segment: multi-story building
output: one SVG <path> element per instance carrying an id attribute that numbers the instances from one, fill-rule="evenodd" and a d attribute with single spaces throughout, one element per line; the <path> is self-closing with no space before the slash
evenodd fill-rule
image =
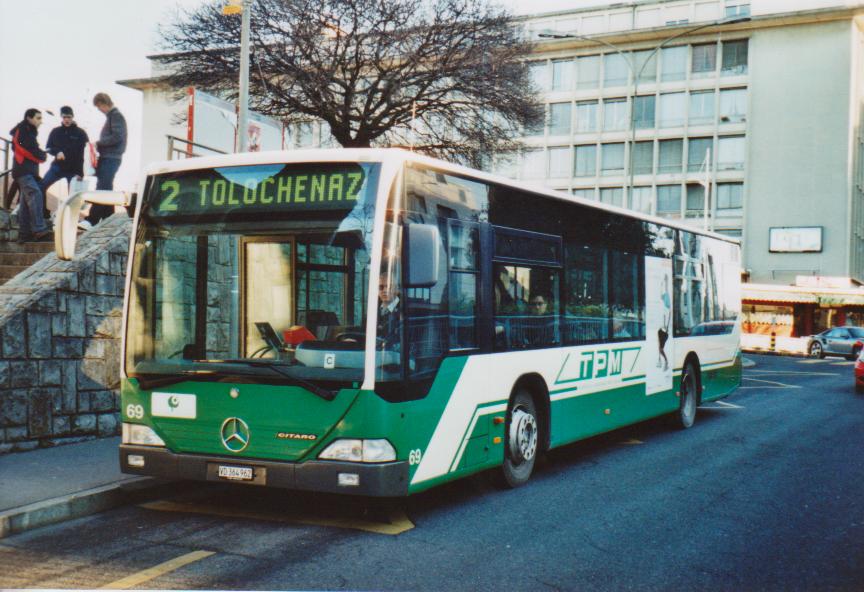
<path id="1" fill-rule="evenodd" d="M 793 335 L 852 320 L 864 323 L 864 299 L 855 287 L 864 282 L 864 185 L 860 127 L 864 89 L 864 0 L 638 0 L 630 2 L 518 18 L 517 23 L 536 43 L 530 71 L 546 105 L 546 125 L 525 134 L 526 149 L 518 158 L 494 163 L 499 173 L 604 202 L 685 221 L 742 239 L 744 276 L 756 285 L 744 292 L 752 328 L 763 318 L 773 319 L 768 330 Z M 144 129 L 157 138 L 144 138 L 145 158 L 164 142 L 167 92 L 146 79 L 127 82 L 145 93 Z M 327 133 L 318 123 L 294 129 L 292 142 L 299 147 L 327 143 Z M 796 283 L 810 286 L 806 296 L 782 288 Z M 834 289 L 831 295 L 819 296 L 826 283 Z"/>
<path id="2" fill-rule="evenodd" d="M 654 0 L 525 17 L 521 23 L 537 45 L 531 71 L 546 104 L 546 125 L 525 134 L 526 149 L 519 159 L 496 164 L 500 173 L 600 201 L 688 222 L 742 239 L 744 274 L 752 284 L 744 288 L 750 329 L 789 335 L 807 334 L 823 326 L 853 321 L 864 325 L 864 300 L 856 286 L 864 281 L 864 205 L 860 132 L 864 54 L 864 3 L 835 0 Z M 781 287 L 807 283 L 809 291 Z"/>

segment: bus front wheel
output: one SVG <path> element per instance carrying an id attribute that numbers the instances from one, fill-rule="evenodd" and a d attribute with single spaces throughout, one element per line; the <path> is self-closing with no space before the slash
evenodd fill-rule
<path id="1" fill-rule="evenodd" d="M 535 403 L 530 393 L 525 388 L 521 388 L 514 393 L 509 406 L 506 425 L 506 444 L 502 468 L 503 478 L 506 486 L 513 488 L 520 486 L 528 481 L 533 470 L 538 450 L 539 438 L 537 414 Z"/>
<path id="2" fill-rule="evenodd" d="M 679 389 L 679 408 L 675 414 L 675 422 L 677 426 L 683 429 L 689 428 L 694 424 L 696 416 L 696 411 L 698 404 L 698 380 L 695 367 L 691 362 L 687 362 L 682 372 L 681 381 Z"/>

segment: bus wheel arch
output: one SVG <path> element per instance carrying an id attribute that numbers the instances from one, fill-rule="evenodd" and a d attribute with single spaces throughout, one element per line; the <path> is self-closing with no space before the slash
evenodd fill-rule
<path id="1" fill-rule="evenodd" d="M 679 406 L 673 415 L 675 426 L 684 429 L 690 428 L 695 422 L 697 408 L 701 403 L 701 368 L 698 357 L 693 351 L 686 355 L 682 369 L 678 392 L 679 400 Z"/>
<path id="2" fill-rule="evenodd" d="M 701 405 L 702 401 L 702 387 L 701 364 L 698 355 L 692 351 L 685 356 L 684 364 L 682 367 L 682 376 L 689 363 L 695 372 L 696 389 L 697 397 L 697 404 Z"/>
<path id="3" fill-rule="evenodd" d="M 544 379 L 539 374 L 531 373 L 522 376 L 517 380 L 511 392 L 511 400 L 517 389 L 522 388 L 530 392 L 535 404 L 538 415 L 538 421 L 540 430 L 539 451 L 548 451 L 550 447 L 551 435 L 551 408 L 548 388 Z"/>

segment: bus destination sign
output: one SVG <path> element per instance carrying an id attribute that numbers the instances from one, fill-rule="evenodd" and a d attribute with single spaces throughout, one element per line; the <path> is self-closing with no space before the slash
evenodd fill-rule
<path id="1" fill-rule="evenodd" d="M 377 165 L 337 163 L 292 165 L 282 164 L 223 167 L 162 175 L 156 178 L 149 205 L 149 215 L 159 217 L 228 213 L 243 213 L 338 209 L 351 209 L 360 201 L 374 199 L 376 184 L 371 177 L 377 177 Z"/>

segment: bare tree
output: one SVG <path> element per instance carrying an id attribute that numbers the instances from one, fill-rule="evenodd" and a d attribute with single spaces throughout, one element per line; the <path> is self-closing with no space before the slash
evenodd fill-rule
<path id="1" fill-rule="evenodd" d="M 317 119 L 326 122 L 334 139 L 344 147 L 388 146 L 413 144 L 420 151 L 478 166 L 486 154 L 516 150 L 521 129 L 542 123 L 543 111 L 530 80 L 525 61 L 532 47 L 518 35 L 507 11 L 487 0 L 254 0 L 251 16 L 252 53 L 250 71 L 250 101 L 252 109 L 288 123 Z M 240 18 L 221 14 L 222 0 L 218 0 L 179 15 L 178 22 L 159 31 L 165 48 L 171 52 L 158 58 L 174 72 L 168 81 L 177 88 L 191 85 L 236 100 L 239 53 Z"/>

